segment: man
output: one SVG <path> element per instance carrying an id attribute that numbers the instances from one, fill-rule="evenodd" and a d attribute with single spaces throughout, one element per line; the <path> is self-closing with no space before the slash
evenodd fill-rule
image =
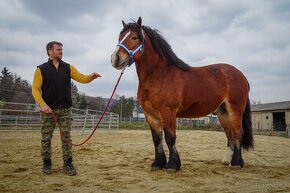
<path id="1" fill-rule="evenodd" d="M 64 136 L 65 140 L 62 139 L 63 162 L 64 160 L 63 169 L 64 173 L 72 176 L 77 174 L 72 163 L 72 155 L 71 144 L 67 143 L 67 141 L 71 142 L 71 109 L 72 104 L 71 93 L 71 78 L 81 83 L 88 83 L 101 76 L 95 72 L 89 75 L 84 75 L 77 71 L 75 67 L 62 61 L 63 49 L 62 51 L 63 44 L 59 42 L 54 41 L 47 43 L 46 49 L 49 58 L 47 62 L 38 66 L 35 72 L 32 88 L 32 93 L 35 100 L 40 106 L 42 114 L 41 133 L 42 137 L 41 142 L 41 154 L 43 161 L 43 174 L 52 174 L 51 163 L 51 141 L 56 124 L 51 113 L 54 112 L 64 132 Z"/>

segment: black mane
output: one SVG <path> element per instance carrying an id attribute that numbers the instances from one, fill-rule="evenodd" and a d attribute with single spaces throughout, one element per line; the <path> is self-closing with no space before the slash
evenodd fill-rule
<path id="1" fill-rule="evenodd" d="M 181 69 L 181 70 L 188 71 L 192 68 L 191 67 L 176 56 L 168 42 L 165 39 L 159 32 L 158 30 L 150 28 L 149 26 L 142 26 L 142 28 L 147 35 L 155 51 L 161 58 L 165 59 L 168 64 L 174 65 Z M 138 27 L 137 23 L 128 23 L 130 24 L 126 24 L 126 25 L 120 33 L 121 34 L 125 31 L 129 29 L 130 30 L 137 32 L 140 38 L 143 38 L 142 33 L 138 28 Z"/>

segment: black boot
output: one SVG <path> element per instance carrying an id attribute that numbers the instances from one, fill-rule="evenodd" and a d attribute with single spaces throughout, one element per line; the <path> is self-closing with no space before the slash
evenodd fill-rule
<path id="1" fill-rule="evenodd" d="M 47 175 L 52 174 L 51 161 L 51 159 L 43 159 L 43 173 Z"/>
<path id="2" fill-rule="evenodd" d="M 76 175 L 76 171 L 73 166 L 72 162 L 72 158 L 68 158 L 70 159 L 64 160 L 63 171 L 64 173 L 70 176 L 72 176 Z"/>

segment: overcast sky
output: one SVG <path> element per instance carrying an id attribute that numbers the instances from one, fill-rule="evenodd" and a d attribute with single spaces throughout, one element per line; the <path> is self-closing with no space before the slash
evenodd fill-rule
<path id="1" fill-rule="evenodd" d="M 230 63 L 242 71 L 249 80 L 251 87 L 250 100 L 259 100 L 263 103 L 290 100 L 290 1 L 284 0 L 245 0 L 241 1 L 227 0 L 203 0 L 199 1 L 187 0 L 134 0 L 48 0 L 0 0 L 0 61 L 1 69 L 5 66 L 11 71 L 32 82 L 34 72 L 37 66 L 47 61 L 45 46 L 51 40 L 61 41 L 64 45 L 64 53 L 63 60 L 73 65 L 81 72 L 88 74 L 94 71 L 100 73 L 103 77 L 89 84 L 77 84 L 79 90 L 86 93 L 87 95 L 109 97 L 120 73 L 111 66 L 110 57 L 116 46 L 119 33 L 122 28 L 122 20 L 129 22 L 142 16 L 143 24 L 159 30 L 169 43 L 178 57 L 192 66 L 201 66 L 214 63 Z M 118 95 L 136 96 L 138 81 L 134 64 L 125 72 L 117 91 Z"/>

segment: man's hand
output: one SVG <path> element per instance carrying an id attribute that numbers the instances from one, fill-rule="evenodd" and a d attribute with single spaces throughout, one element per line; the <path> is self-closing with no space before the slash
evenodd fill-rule
<path id="1" fill-rule="evenodd" d="M 52 112 L 52 110 L 48 105 L 44 105 L 46 106 L 41 107 L 41 112 L 44 113 L 48 114 Z"/>
<path id="2" fill-rule="evenodd" d="M 101 77 L 101 75 L 95 72 L 93 72 L 90 76 L 94 79 L 96 79 L 100 77 Z"/>

